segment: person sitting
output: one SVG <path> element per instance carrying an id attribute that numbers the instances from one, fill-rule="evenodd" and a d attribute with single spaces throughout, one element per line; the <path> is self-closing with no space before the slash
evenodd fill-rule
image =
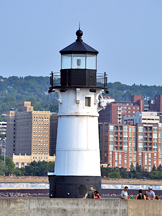
<path id="1" fill-rule="evenodd" d="M 99 195 L 98 191 L 95 191 L 94 194 L 94 199 L 101 199 L 103 198 Z"/>
<path id="2" fill-rule="evenodd" d="M 160 200 L 159 196 L 157 194 L 155 198 L 156 200 Z"/>
<path id="3" fill-rule="evenodd" d="M 154 190 L 153 192 L 151 185 L 149 188 L 148 196 L 148 200 L 154 200 L 155 199 L 155 195 Z"/>
<path id="4" fill-rule="evenodd" d="M 145 193 L 146 194 L 144 194 L 146 198 L 147 201 L 148 199 L 148 190 L 146 188 Z"/>
<path id="5" fill-rule="evenodd" d="M 83 199 L 90 198 L 94 198 L 94 191 L 95 191 L 97 190 L 93 188 L 93 185 L 91 185 L 90 184 L 89 189 L 85 195 Z"/>
<path id="6" fill-rule="evenodd" d="M 140 188 L 139 192 L 140 193 L 136 195 L 136 199 L 141 199 L 146 200 L 146 196 L 142 194 L 142 190 Z"/>

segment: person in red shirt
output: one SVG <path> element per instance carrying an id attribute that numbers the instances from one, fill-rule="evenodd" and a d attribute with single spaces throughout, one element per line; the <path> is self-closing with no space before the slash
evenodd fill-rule
<path id="1" fill-rule="evenodd" d="M 103 198 L 99 195 L 98 191 L 95 191 L 94 194 L 94 199 L 101 199 Z"/>

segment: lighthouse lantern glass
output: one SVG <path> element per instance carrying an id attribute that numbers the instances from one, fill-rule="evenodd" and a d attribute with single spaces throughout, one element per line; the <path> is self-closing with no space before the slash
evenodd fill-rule
<path id="1" fill-rule="evenodd" d="M 63 56 L 62 54 L 61 65 L 61 69 L 70 69 L 71 67 L 71 54 L 64 54 Z"/>
<path id="2" fill-rule="evenodd" d="M 96 55 L 89 55 L 89 53 L 86 57 L 86 68 L 88 69 L 92 69 L 96 70 Z"/>
<path id="3" fill-rule="evenodd" d="M 80 69 L 85 69 L 85 61 L 86 57 L 85 59 L 86 55 L 84 54 L 73 54 L 72 57 L 72 68 L 75 69 L 79 68 Z"/>

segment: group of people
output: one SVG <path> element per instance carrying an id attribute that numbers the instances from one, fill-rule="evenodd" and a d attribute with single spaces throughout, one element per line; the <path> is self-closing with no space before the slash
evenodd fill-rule
<path id="1" fill-rule="evenodd" d="M 145 190 L 145 194 L 142 193 L 144 192 L 140 189 L 138 194 L 136 196 L 137 201 L 138 199 L 149 200 L 155 200 L 153 199 L 158 200 L 160 200 L 158 195 L 155 196 L 155 192 L 153 191 L 151 186 L 147 189 L 149 190 Z M 124 190 L 121 191 L 120 198 L 122 199 L 126 199 L 126 201 L 129 197 L 128 194 L 127 190 L 128 192 L 128 187 L 126 186 L 125 185 Z"/>
<path id="2" fill-rule="evenodd" d="M 145 194 L 142 193 L 144 192 L 140 189 L 138 194 L 136 196 L 136 200 L 142 199 L 145 200 L 160 200 L 158 195 L 155 196 L 155 192 L 153 191 L 151 186 L 147 189 L 149 190 L 145 190 Z M 89 189 L 85 195 L 83 199 L 89 198 L 98 199 L 102 199 L 102 198 L 99 194 L 97 190 L 96 192 L 96 188 L 95 190 L 92 185 L 89 188 Z M 126 200 L 130 198 L 128 197 L 132 198 L 130 197 L 132 196 L 128 196 L 128 186 L 125 186 L 123 190 L 121 192 L 120 197 L 121 199 L 125 199 Z"/>
<path id="3" fill-rule="evenodd" d="M 102 198 L 99 194 L 97 190 L 93 188 L 93 186 L 92 184 L 89 188 L 89 189 L 85 195 L 83 199 L 89 198 L 98 199 L 102 199 Z"/>

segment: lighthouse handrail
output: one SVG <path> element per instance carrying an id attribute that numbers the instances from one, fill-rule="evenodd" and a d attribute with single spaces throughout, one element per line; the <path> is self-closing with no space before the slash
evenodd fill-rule
<path id="1" fill-rule="evenodd" d="M 107 75 L 105 71 L 104 73 L 102 72 L 100 73 L 96 73 L 96 87 L 106 88 L 107 86 Z M 50 78 L 50 82 L 51 88 L 56 87 L 62 86 L 61 85 L 61 76 L 60 72 L 51 72 Z"/>

